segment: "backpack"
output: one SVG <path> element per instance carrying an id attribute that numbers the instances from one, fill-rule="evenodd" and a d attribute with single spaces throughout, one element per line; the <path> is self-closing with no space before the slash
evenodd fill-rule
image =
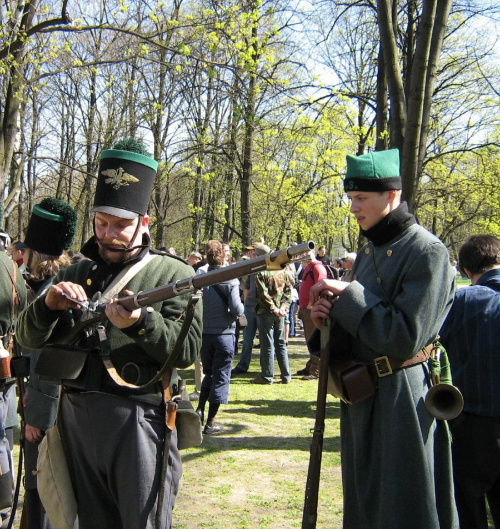
<path id="1" fill-rule="evenodd" d="M 339 279 L 339 275 L 337 271 L 333 266 L 321 263 L 315 263 L 310 269 L 307 274 L 308 276 L 310 275 L 314 283 L 314 276 L 313 272 L 314 268 L 315 267 L 319 265 L 323 266 L 326 270 L 327 274 L 327 279 Z"/>

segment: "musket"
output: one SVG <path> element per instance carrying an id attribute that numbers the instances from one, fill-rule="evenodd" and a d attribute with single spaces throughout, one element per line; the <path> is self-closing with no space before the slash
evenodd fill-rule
<path id="1" fill-rule="evenodd" d="M 317 512 L 321 469 L 325 423 L 326 405 L 330 351 L 330 340 L 331 318 L 323 320 L 321 330 L 321 347 L 317 396 L 317 403 L 315 423 L 312 433 L 313 434 L 310 449 L 310 457 L 306 485 L 302 524 L 302 529 L 315 529 L 317 521 Z"/>
<path id="2" fill-rule="evenodd" d="M 21 360 L 26 368 L 26 357 L 23 357 L 20 351 L 20 346 L 15 338 L 13 342 L 11 365 L 13 377 L 16 376 L 16 382 L 18 394 L 18 402 L 17 411 L 20 416 L 19 455 L 18 453 L 18 467 L 10 518 L 6 529 L 11 529 L 15 520 L 23 478 L 23 472 L 26 440 L 25 435 L 26 420 L 25 419 L 24 399 L 26 392 L 26 378 L 29 374 L 29 368 L 23 373 L 17 373 L 14 364 L 16 359 Z M 23 504 L 19 529 L 27 529 L 26 503 Z"/>
<path id="3" fill-rule="evenodd" d="M 147 306 L 179 296 L 199 291 L 204 287 L 214 285 L 229 280 L 263 271 L 274 271 L 283 269 L 289 262 L 300 261 L 308 257 L 308 253 L 316 247 L 313 242 L 309 241 L 261 256 L 249 259 L 244 261 L 202 274 L 196 275 L 131 295 L 118 298 L 117 302 L 130 311 Z M 84 330 L 106 320 L 105 311 L 106 303 L 100 304 L 98 300 L 81 302 L 77 300 L 71 300 L 82 307 L 82 317 L 65 337 L 62 343 L 71 344 L 76 343 L 81 337 Z"/>

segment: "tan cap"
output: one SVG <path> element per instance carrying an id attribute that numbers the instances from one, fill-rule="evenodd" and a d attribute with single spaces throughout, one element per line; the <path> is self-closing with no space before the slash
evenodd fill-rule
<path id="1" fill-rule="evenodd" d="M 265 255 L 271 252 L 271 251 L 270 247 L 264 244 L 259 244 L 254 244 L 254 248 L 255 254 L 259 256 L 264 255 Z"/>

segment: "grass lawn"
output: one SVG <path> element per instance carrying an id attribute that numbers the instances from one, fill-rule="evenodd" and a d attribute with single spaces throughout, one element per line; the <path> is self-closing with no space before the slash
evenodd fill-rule
<path id="1" fill-rule="evenodd" d="M 217 419 L 224 427 L 224 432 L 216 436 L 206 436 L 199 447 L 182 451 L 184 473 L 174 513 L 173 529 L 199 529 L 203 528 L 230 529 L 244 528 L 259 529 L 288 529 L 301 527 L 304 493 L 309 460 L 309 450 L 314 423 L 317 381 L 303 381 L 296 375 L 288 385 L 278 383 L 268 386 L 254 385 L 249 382 L 260 372 L 258 349 L 254 349 L 249 373 L 232 380 L 228 405 L 221 406 Z M 337 529 L 341 528 L 342 494 L 340 468 L 339 402 L 329 395 L 328 399 L 317 528 Z M 289 355 L 292 374 L 303 367 L 308 357 L 303 335 L 301 334 L 289 342 Z M 189 393 L 194 390 L 194 370 L 184 370 L 179 373 L 186 379 Z M 19 515 L 13 527 L 19 528 Z M 18 451 L 17 446 L 15 452 L 16 466 Z"/>
<path id="2" fill-rule="evenodd" d="M 470 286 L 471 284 L 470 280 L 466 277 L 463 277 L 459 275 L 457 275 L 456 279 L 456 283 L 457 287 Z"/>
<path id="3" fill-rule="evenodd" d="M 303 381 L 296 375 L 288 385 L 277 383 L 269 386 L 253 385 L 249 381 L 259 373 L 258 349 L 254 349 L 250 372 L 232 380 L 228 406 L 221 406 L 217 419 L 224 427 L 224 432 L 216 436 L 205 436 L 201 446 L 183 452 L 184 474 L 174 514 L 174 529 L 217 528 L 287 529 L 301 526 L 304 493 L 309 460 L 309 450 L 314 423 L 317 381 Z M 340 469 L 339 402 L 328 396 L 327 414 L 317 528 L 341 528 L 342 496 Z M 289 342 L 289 355 L 292 374 L 304 367 L 308 356 L 302 334 Z M 193 371 L 184 371 L 189 390 L 193 390 Z"/>

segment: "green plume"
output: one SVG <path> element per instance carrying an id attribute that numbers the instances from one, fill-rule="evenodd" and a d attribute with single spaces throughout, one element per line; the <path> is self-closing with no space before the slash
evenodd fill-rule
<path id="1" fill-rule="evenodd" d="M 125 138 L 120 140 L 115 144 L 113 148 L 118 150 L 122 150 L 137 153 L 148 157 L 152 157 L 151 156 L 142 140 L 140 140 L 133 138 Z"/>
<path id="2" fill-rule="evenodd" d="M 60 235 L 60 247 L 66 250 L 70 248 L 76 234 L 77 224 L 77 213 L 72 207 L 65 202 L 54 198 L 45 198 L 40 202 L 39 206 L 46 211 L 59 215 L 64 218 L 63 222 L 64 228 Z"/>

